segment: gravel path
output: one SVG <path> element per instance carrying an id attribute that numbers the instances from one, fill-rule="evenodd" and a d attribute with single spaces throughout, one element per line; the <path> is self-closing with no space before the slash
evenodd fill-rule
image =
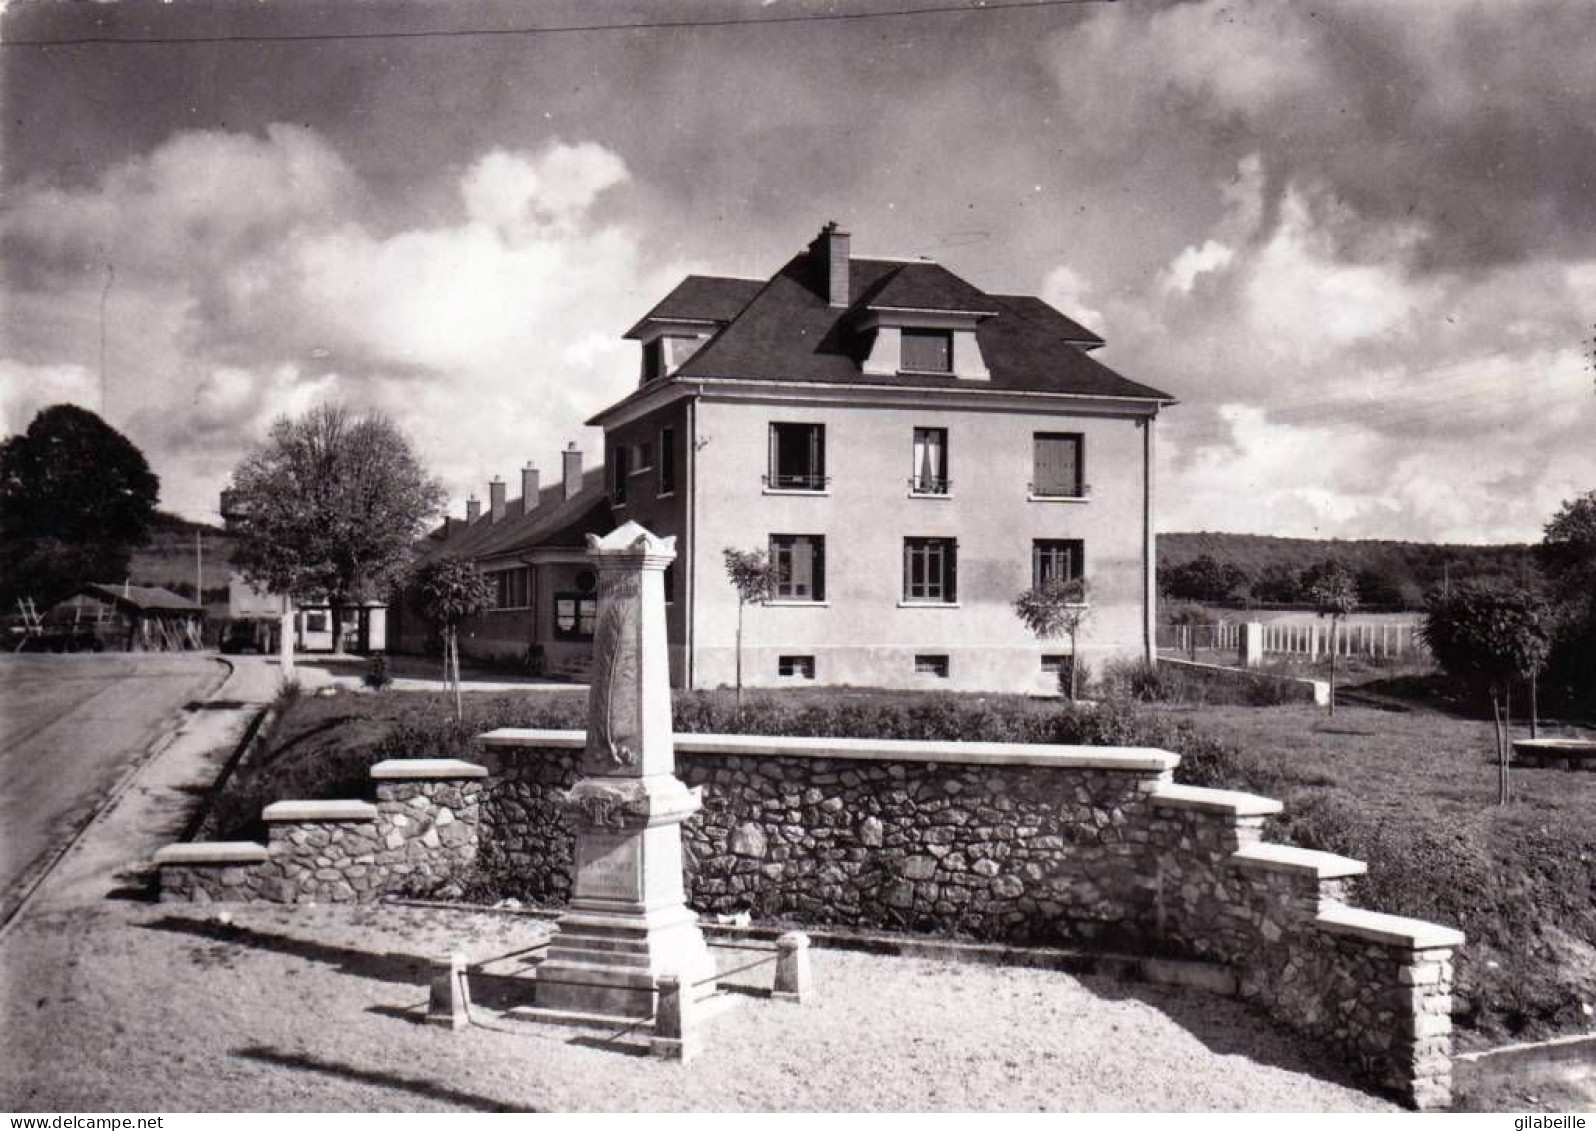
<path id="1" fill-rule="evenodd" d="M 523 976 L 547 926 L 527 917 L 409 908 L 234 906 L 224 927 L 215 907 L 106 902 L 80 909 L 41 910 L 24 918 L 0 944 L 0 1108 L 11 1110 L 1309 1110 L 1391 1110 L 1282 1032 L 1234 1003 L 1206 995 L 1051 972 L 826 951 L 814 952 L 819 1003 L 799 1008 L 746 993 L 708 1023 L 705 1054 L 687 1066 L 648 1059 L 635 1041 L 606 1041 L 590 1032 L 504 1020 L 496 1010 L 527 999 Z M 431 959 L 455 945 L 484 968 L 472 976 L 479 1026 L 458 1034 L 418 1024 Z M 717 951 L 723 970 L 747 960 L 746 951 Z M 734 980 L 750 986 L 768 985 L 769 967 Z"/>

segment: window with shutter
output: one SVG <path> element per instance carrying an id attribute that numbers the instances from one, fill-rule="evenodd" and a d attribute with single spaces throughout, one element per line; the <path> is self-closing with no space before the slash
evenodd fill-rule
<path id="1" fill-rule="evenodd" d="M 1083 496 L 1083 437 L 1077 433 L 1035 433 L 1034 437 L 1032 494 L 1037 496 L 1078 498 Z"/>
<path id="2" fill-rule="evenodd" d="M 952 332 L 945 330 L 903 329 L 901 333 L 901 368 L 905 371 L 945 374 L 952 373 Z"/>
<path id="3" fill-rule="evenodd" d="M 659 494 L 666 495 L 674 492 L 676 476 L 675 467 L 676 456 L 675 429 L 671 427 L 665 427 L 660 431 L 659 452 Z"/>
<path id="4" fill-rule="evenodd" d="M 611 452 L 612 462 L 612 479 L 611 500 L 614 505 L 624 504 L 627 500 L 627 477 L 630 471 L 630 459 L 631 449 L 624 445 L 618 445 Z"/>

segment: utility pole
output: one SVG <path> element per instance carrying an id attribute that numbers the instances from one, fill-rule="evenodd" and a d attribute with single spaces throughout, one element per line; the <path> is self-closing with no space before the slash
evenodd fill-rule
<path id="1" fill-rule="evenodd" d="M 200 529 L 196 527 L 195 533 L 196 603 L 202 606 L 205 605 L 203 584 L 202 534 Z"/>
<path id="2" fill-rule="evenodd" d="M 114 266 L 107 260 L 106 265 L 106 278 L 101 297 L 99 325 L 100 335 L 100 415 L 103 419 L 107 417 L 107 378 L 106 355 L 106 311 L 108 296 L 114 281 Z"/>

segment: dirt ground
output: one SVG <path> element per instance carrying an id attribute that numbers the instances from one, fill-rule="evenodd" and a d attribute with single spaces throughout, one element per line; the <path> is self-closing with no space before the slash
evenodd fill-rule
<path id="1" fill-rule="evenodd" d="M 637 1038 L 507 1020 L 499 1010 L 528 1000 L 526 976 L 548 926 L 528 916 L 401 907 L 305 907 L 160 905 L 111 901 L 88 909 L 31 914 L 0 942 L 6 982 L 0 1004 L 0 1108 L 12 1110 L 1390 1110 L 1284 1033 L 1231 1002 L 1201 994 L 1041 971 L 828 951 L 814 953 L 819 1003 L 802 1007 L 767 1000 L 770 966 L 739 976 L 733 1007 L 706 1022 L 706 1052 L 687 1066 L 648 1058 Z M 459 1034 L 421 1024 L 431 959 L 462 948 L 472 961 L 478 1025 Z M 750 960 L 748 951 L 716 950 L 722 970 Z"/>

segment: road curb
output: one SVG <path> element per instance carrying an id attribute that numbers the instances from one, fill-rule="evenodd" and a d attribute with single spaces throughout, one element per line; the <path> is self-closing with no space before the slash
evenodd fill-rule
<path id="1" fill-rule="evenodd" d="M 4 937 L 35 899 L 45 882 L 82 839 L 125 795 L 141 772 L 172 745 L 188 720 L 188 710 L 183 708 L 171 726 L 161 732 L 142 753 L 138 755 L 100 802 L 83 818 L 74 832 L 61 846 L 48 856 L 47 863 L 32 880 L 28 881 L 23 895 L 0 923 L 0 938 Z M 210 656 L 211 660 L 220 664 L 226 670 L 221 678 L 204 693 L 205 701 L 211 700 L 236 670 L 231 662 L 219 656 Z"/>

